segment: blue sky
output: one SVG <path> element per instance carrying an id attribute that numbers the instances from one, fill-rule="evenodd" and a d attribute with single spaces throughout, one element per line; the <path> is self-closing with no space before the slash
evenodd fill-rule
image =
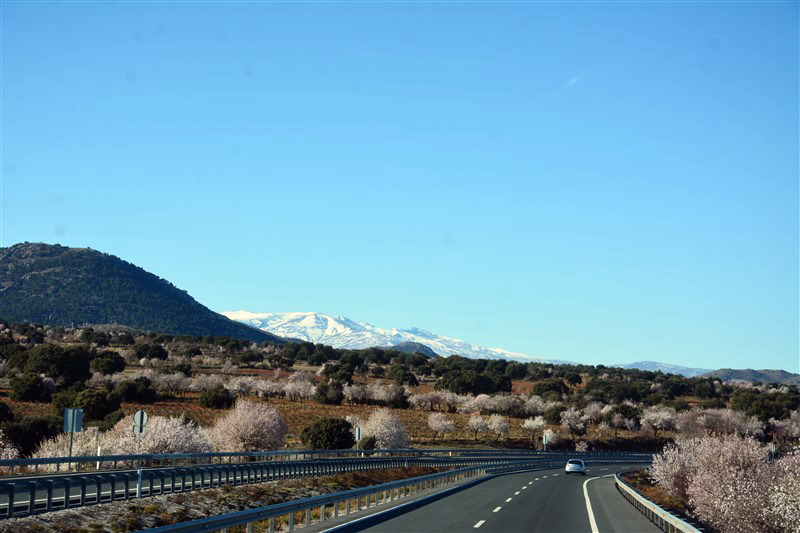
<path id="1" fill-rule="evenodd" d="M 387 327 L 419 327 L 472 342 L 540 356 L 592 363 L 621 363 L 646 359 L 690 366 L 798 369 L 798 3 L 2 3 L 3 246 L 27 240 L 87 246 L 119 256 L 168 279 L 214 310 L 321 311 Z"/>

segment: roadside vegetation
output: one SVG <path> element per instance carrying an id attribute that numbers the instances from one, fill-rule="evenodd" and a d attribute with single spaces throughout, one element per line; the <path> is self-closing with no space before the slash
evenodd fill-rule
<path id="1" fill-rule="evenodd" d="M 728 434 L 720 434 L 715 436 L 683 437 L 665 447 L 661 453 L 656 455 L 652 467 L 628 475 L 626 480 L 644 496 L 664 507 L 695 519 L 709 529 L 723 533 L 763 533 L 800 532 L 800 450 L 792 450 L 777 456 L 771 456 L 769 448 L 753 437 Z"/>
<path id="2" fill-rule="evenodd" d="M 151 415 L 140 451 L 230 451 L 314 447 L 324 444 L 350 442 L 340 434 L 345 426 L 362 428 L 362 447 L 389 448 L 427 446 L 542 448 L 542 436 L 548 434 L 548 448 L 588 450 L 659 450 L 679 437 L 735 435 L 790 449 L 800 437 L 800 391 L 797 386 L 735 382 L 589 365 L 557 365 L 448 357 L 432 357 L 387 349 L 343 350 L 312 343 L 269 344 L 221 337 L 200 337 L 146 334 L 119 327 L 61 328 L 0 322 L 0 414 L 0 454 L 4 457 L 66 455 L 66 440 L 61 433 L 63 407 L 83 407 L 87 431 L 77 436 L 75 453 L 134 453 L 135 446 L 129 417 L 139 408 Z"/>

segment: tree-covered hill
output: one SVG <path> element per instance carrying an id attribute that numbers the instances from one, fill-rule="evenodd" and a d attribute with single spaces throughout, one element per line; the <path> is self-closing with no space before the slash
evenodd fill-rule
<path id="1" fill-rule="evenodd" d="M 175 334 L 227 336 L 255 341 L 283 342 L 281 338 L 231 320 L 201 305 L 186 292 L 177 288 L 167 281 L 117 257 L 90 249 L 35 243 L 24 243 L 0 249 L 0 317 L 16 322 L 29 322 L 60 326 L 77 326 L 83 324 L 120 324 L 143 330 Z"/>
<path id="2" fill-rule="evenodd" d="M 718 378 L 723 381 L 734 380 L 739 380 L 752 382 L 771 383 L 778 383 L 788 385 L 794 384 L 800 386 L 800 375 L 787 372 L 783 370 L 776 370 L 764 369 L 760 370 L 746 369 L 734 369 L 724 368 L 705 374 L 704 377 Z"/>

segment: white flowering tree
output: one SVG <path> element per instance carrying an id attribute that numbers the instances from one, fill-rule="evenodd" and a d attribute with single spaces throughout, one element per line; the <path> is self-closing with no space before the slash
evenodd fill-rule
<path id="1" fill-rule="evenodd" d="M 684 439 L 666 447 L 664 451 L 655 457 L 650 474 L 658 484 L 675 497 L 688 503 L 694 515 L 720 532 L 750 533 L 776 531 L 776 516 L 772 515 L 770 498 L 777 479 L 781 479 L 781 467 L 767 463 L 767 449 L 756 440 L 750 437 L 742 438 L 735 435 Z"/>
<path id="2" fill-rule="evenodd" d="M 641 424 L 654 432 L 652 436 L 657 437 L 659 431 L 666 431 L 674 429 L 677 421 L 677 414 L 675 410 L 669 407 L 657 405 L 645 409 L 641 416 Z"/>
<path id="3" fill-rule="evenodd" d="M 561 413 L 560 417 L 561 419 L 561 427 L 568 432 L 573 438 L 577 435 L 583 435 L 586 431 L 587 421 L 584 415 L 580 410 L 570 407 Z"/>
<path id="4" fill-rule="evenodd" d="M 410 439 L 404 426 L 398 416 L 389 410 L 384 408 L 373 412 L 363 425 L 362 432 L 364 437 L 375 437 L 377 448 L 382 449 L 398 449 L 410 447 Z"/>
<path id="5" fill-rule="evenodd" d="M 534 417 L 543 414 L 547 407 L 547 403 L 541 397 L 537 395 L 533 395 L 525 401 L 524 408 L 525 413 L 530 416 Z"/>
<path id="6" fill-rule="evenodd" d="M 244 451 L 248 452 L 274 450 L 284 445 L 288 432 L 288 427 L 278 411 L 265 404 L 239 400 L 235 407 L 217 421 L 209 432 L 209 437 L 216 451 Z"/>
<path id="7" fill-rule="evenodd" d="M 351 405 L 363 405 L 367 403 L 368 399 L 367 391 L 365 386 L 361 384 L 355 384 L 351 385 L 344 385 L 343 390 L 344 398 L 347 403 Z"/>
<path id="8" fill-rule="evenodd" d="M 261 379 L 256 381 L 254 387 L 254 391 L 260 398 L 268 398 L 279 397 L 284 394 L 284 384 L 277 381 L 266 379 Z"/>
<path id="9" fill-rule="evenodd" d="M 488 422 L 482 416 L 478 415 L 474 415 L 469 418 L 468 425 L 469 429 L 474 433 L 474 439 L 477 440 L 478 434 L 483 433 L 488 433 L 490 429 Z"/>
<path id="10" fill-rule="evenodd" d="M 72 456 L 92 456 L 97 455 L 98 446 L 109 453 L 116 453 L 116 448 L 110 450 L 106 447 L 108 442 L 114 442 L 95 427 L 86 427 L 83 431 L 74 433 L 73 438 Z M 32 457 L 37 458 L 65 457 L 69 455 L 70 438 L 70 433 L 61 433 L 53 437 L 42 441 L 32 455 Z M 56 465 L 41 465 L 40 468 L 46 471 L 55 471 Z"/>
<path id="11" fill-rule="evenodd" d="M 434 432 L 434 436 L 433 440 L 435 441 L 436 437 L 440 435 L 443 439 L 445 434 L 455 430 L 455 423 L 443 414 L 441 413 L 431 413 L 428 418 L 428 426 Z"/>
<path id="12" fill-rule="evenodd" d="M 549 429 L 545 429 L 543 432 L 543 438 L 545 438 L 547 443 L 550 444 L 554 444 L 559 441 L 558 440 L 558 433 L 553 430 Z"/>
<path id="13" fill-rule="evenodd" d="M 301 381 L 298 380 L 286 382 L 283 388 L 286 398 L 292 401 L 301 401 L 311 399 L 315 395 L 316 389 L 315 385 L 311 382 L 307 381 Z"/>
<path id="14" fill-rule="evenodd" d="M 15 459 L 19 457 L 19 451 L 8 439 L 0 429 L 0 459 L 6 460 L 7 459 Z"/>
<path id="15" fill-rule="evenodd" d="M 774 467 L 775 473 L 773 481 L 768 492 L 768 500 L 766 512 L 773 517 L 774 523 L 793 524 L 793 533 L 800 532 L 800 451 L 795 451 L 777 460 Z"/>
<path id="16" fill-rule="evenodd" d="M 238 397 L 242 397 L 257 393 L 256 389 L 257 381 L 253 376 L 238 376 L 228 381 L 226 388 L 229 392 Z"/>
<path id="17" fill-rule="evenodd" d="M 491 431 L 495 434 L 495 443 L 499 440 L 501 436 L 506 437 L 510 430 L 508 423 L 502 415 L 494 414 L 489 417 L 488 422 L 489 427 Z"/>
<path id="18" fill-rule="evenodd" d="M 531 442 L 534 442 L 536 434 L 544 429 L 546 424 L 545 423 L 543 416 L 538 416 L 534 417 L 528 418 L 523 422 L 522 427 L 530 436 Z"/>
<path id="19" fill-rule="evenodd" d="M 139 437 L 139 453 L 146 454 L 169 453 L 199 453 L 211 451 L 211 443 L 203 430 L 194 422 L 181 417 L 150 416 L 147 421 L 144 432 Z M 120 420 L 114 427 L 101 438 L 103 450 L 108 450 L 118 454 L 133 454 L 137 451 L 136 436 L 132 431 L 133 425 L 133 416 L 129 415 Z"/>

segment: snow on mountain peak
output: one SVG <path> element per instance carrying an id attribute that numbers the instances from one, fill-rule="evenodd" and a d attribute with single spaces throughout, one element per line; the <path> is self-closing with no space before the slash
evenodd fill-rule
<path id="1" fill-rule="evenodd" d="M 474 358 L 509 359 L 533 362 L 560 362 L 512 352 L 497 348 L 486 348 L 463 341 L 438 335 L 420 328 L 400 329 L 383 329 L 364 322 L 357 322 L 342 316 L 334 317 L 325 313 L 303 312 L 273 313 L 255 313 L 243 310 L 223 312 L 225 316 L 279 336 L 301 339 L 309 342 L 326 344 L 338 348 L 358 349 L 373 347 L 389 347 L 404 342 L 414 342 L 427 346 L 440 355 L 456 354 Z"/>

